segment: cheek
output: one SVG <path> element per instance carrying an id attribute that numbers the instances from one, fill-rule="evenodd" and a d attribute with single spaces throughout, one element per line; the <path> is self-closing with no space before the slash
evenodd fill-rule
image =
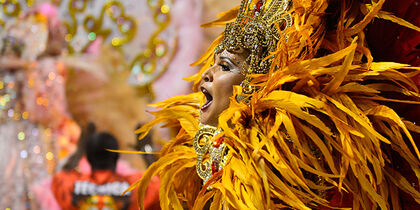
<path id="1" fill-rule="evenodd" d="M 219 93 L 217 95 L 220 99 L 220 100 L 224 102 L 223 104 L 228 104 L 229 102 L 229 97 L 231 97 L 233 93 L 233 86 L 235 85 L 239 85 L 242 81 L 244 76 L 235 74 L 234 75 L 230 74 L 226 74 L 219 77 L 219 80 L 215 80 L 214 82 L 214 86 L 215 90 Z"/>

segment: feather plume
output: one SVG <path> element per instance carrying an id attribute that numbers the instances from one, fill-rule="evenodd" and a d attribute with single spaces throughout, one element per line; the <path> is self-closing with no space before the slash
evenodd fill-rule
<path id="1" fill-rule="evenodd" d="M 399 191 L 403 191 L 420 203 L 419 193 L 399 171 L 392 169 L 392 157 L 396 155 L 408 164 L 412 173 L 420 179 L 420 155 L 411 133 L 420 131 L 419 127 L 404 120 L 390 107 L 388 103 L 405 103 L 420 104 L 418 89 L 410 77 L 420 73 L 420 69 L 404 64 L 385 62 L 375 62 L 366 46 L 363 31 L 375 16 L 398 21 L 390 14 L 380 10 L 385 0 L 371 1 L 370 5 L 353 1 L 293 0 L 293 13 L 294 25 L 284 32 L 288 37 L 287 42 L 279 41 L 276 50 L 272 52 L 273 62 L 269 74 L 253 75 L 253 84 L 259 84 L 262 88 L 254 93 L 249 102 L 238 102 L 231 96 L 230 106 L 219 117 L 219 127 L 226 138 L 225 142 L 229 150 L 228 160 L 225 166 L 203 185 L 195 171 L 196 155 L 192 147 L 194 132 L 198 130 L 199 105 L 203 100 L 199 93 L 169 99 L 159 104 L 160 110 L 153 113 L 156 118 L 138 131 L 145 134 L 152 126 L 165 121 L 168 126 L 181 127 L 179 134 L 165 145 L 161 153 L 161 158 L 149 168 L 145 175 L 135 186 L 139 185 L 139 201 L 143 199 L 148 179 L 157 173 L 162 177 L 161 196 L 161 208 L 166 209 L 187 206 L 193 209 L 201 209 L 208 201 L 211 209 L 229 208 L 234 209 L 275 209 L 280 208 L 311 209 L 323 206 L 330 207 L 327 194 L 332 189 L 353 194 L 352 209 L 400 208 Z M 224 37 L 219 37 L 200 60 L 193 64 L 205 63 L 201 72 L 189 78 L 198 85 L 201 73 L 213 63 L 214 48 Z M 234 9 L 224 14 L 219 20 L 205 26 L 211 26 L 229 22 L 234 18 Z M 333 28 L 327 27 L 324 18 L 331 8 L 338 14 L 330 16 L 338 23 Z M 234 86 L 234 95 L 241 93 L 241 88 Z M 405 24 L 398 19 L 399 24 Z"/>

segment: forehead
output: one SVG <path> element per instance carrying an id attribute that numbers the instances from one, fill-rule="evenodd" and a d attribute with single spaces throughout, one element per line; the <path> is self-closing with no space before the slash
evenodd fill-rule
<path id="1" fill-rule="evenodd" d="M 244 60 L 248 57 L 249 53 L 241 48 L 242 49 L 240 49 L 233 51 L 223 50 L 221 53 L 215 54 L 215 58 L 223 57 L 234 58 L 242 60 Z"/>

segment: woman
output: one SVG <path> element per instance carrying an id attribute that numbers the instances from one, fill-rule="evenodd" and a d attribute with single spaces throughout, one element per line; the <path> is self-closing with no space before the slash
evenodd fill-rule
<path id="1" fill-rule="evenodd" d="M 64 84 L 64 70 L 56 58 L 61 54 L 63 35 L 59 29 L 58 22 L 45 12 L 48 5 L 43 4 L 35 11 L 29 13 L 19 18 L 17 22 L 8 24 L 1 34 L 0 81 L 0 152 L 1 156 L 0 167 L 0 192 L 2 196 L 0 200 L 0 208 L 23 209 L 46 209 L 36 199 L 41 194 L 46 198 L 49 193 L 42 190 L 42 193 L 38 194 L 39 190 L 38 183 L 50 174 L 54 167 L 54 157 L 57 153 L 55 146 L 61 143 L 54 140 L 69 141 L 77 139 L 78 127 L 70 119 L 66 106 Z M 53 209 L 54 201 L 50 200 L 48 207 Z"/>
<path id="2" fill-rule="evenodd" d="M 214 41 L 210 48 L 195 64 L 205 63 L 200 73 L 191 77 L 201 92 L 180 96 L 155 104 L 160 110 L 152 113 L 157 117 L 138 131 L 144 135 L 154 125 L 165 122 L 167 127 L 181 126 L 179 134 L 164 146 L 159 160 L 151 165 L 139 183 L 139 201 L 143 200 L 149 178 L 158 173 L 161 177 L 160 207 L 178 209 L 184 207 L 200 209 L 207 205 L 210 209 L 273 209 L 282 208 L 305 209 L 323 209 L 333 207 L 350 207 L 355 209 L 398 208 L 404 207 L 400 197 L 420 203 L 418 179 L 411 183 L 404 177 L 409 177 L 419 170 L 420 155 L 410 132 L 418 132 L 419 128 L 412 123 L 401 119 L 390 106 L 406 103 L 419 104 L 418 88 L 409 78 L 419 73 L 419 69 L 405 64 L 374 62 L 365 40 L 364 28 L 376 16 L 392 20 L 419 31 L 420 29 L 380 10 L 385 1 L 373 1 L 369 4 L 356 1 L 333 1 L 243 0 L 240 6 L 221 14 L 219 19 L 203 26 L 226 26 L 224 34 Z M 398 166 L 408 165 L 407 170 L 401 173 L 397 170 Z"/>

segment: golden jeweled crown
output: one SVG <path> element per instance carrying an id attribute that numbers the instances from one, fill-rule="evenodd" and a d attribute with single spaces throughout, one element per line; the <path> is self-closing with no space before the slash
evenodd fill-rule
<path id="1" fill-rule="evenodd" d="M 291 7 L 291 0 L 242 0 L 240 8 L 237 17 L 235 21 L 226 25 L 224 35 L 224 39 L 218 46 L 215 51 L 216 54 L 225 50 L 233 52 L 241 47 L 251 52 L 245 62 L 250 65 L 246 70 L 245 74 L 263 74 L 268 72 L 271 64 L 271 59 L 268 54 L 276 49 L 277 42 L 281 39 L 282 35 L 286 41 L 288 37 L 281 32 L 291 26 L 293 21 L 291 14 L 288 12 Z M 247 77 L 241 84 L 243 94 L 250 94 L 254 92 L 256 88 L 249 85 L 251 78 Z"/>

